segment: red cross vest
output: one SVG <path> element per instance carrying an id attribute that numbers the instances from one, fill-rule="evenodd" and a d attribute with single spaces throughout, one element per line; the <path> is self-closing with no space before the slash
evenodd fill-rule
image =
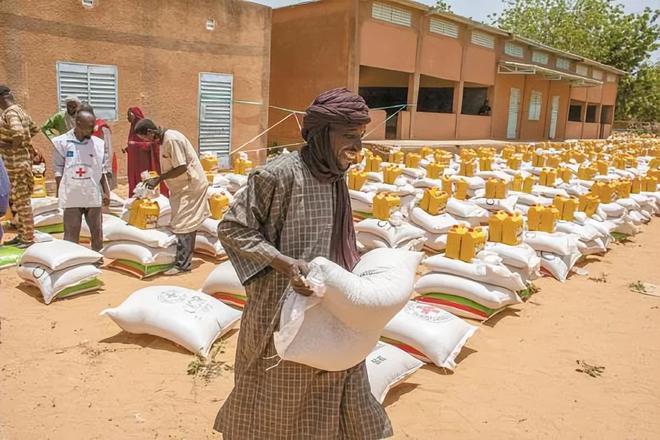
<path id="1" fill-rule="evenodd" d="M 103 175 L 104 149 L 103 141 L 95 137 L 81 142 L 71 133 L 64 142 L 57 142 L 56 147 L 65 159 L 64 169 L 58 195 L 61 208 L 89 208 L 102 206 L 102 200 L 101 179 Z"/>

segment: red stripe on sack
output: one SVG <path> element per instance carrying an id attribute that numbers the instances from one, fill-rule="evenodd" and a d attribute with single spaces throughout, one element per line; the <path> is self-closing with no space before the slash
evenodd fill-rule
<path id="1" fill-rule="evenodd" d="M 445 300 L 436 298 L 422 296 L 415 299 L 416 301 L 423 302 L 427 302 L 433 304 L 443 305 L 468 312 L 484 318 L 488 318 L 487 314 L 477 309 L 475 309 L 469 306 L 460 304 Z"/>

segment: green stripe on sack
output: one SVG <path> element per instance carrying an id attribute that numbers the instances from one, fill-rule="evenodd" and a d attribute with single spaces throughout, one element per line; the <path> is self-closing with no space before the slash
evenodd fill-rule
<path id="1" fill-rule="evenodd" d="M 59 292 L 56 296 L 58 298 L 63 298 L 87 291 L 94 290 L 99 288 L 104 285 L 101 280 L 97 278 L 92 279 L 77 285 L 71 286 Z"/>
<path id="2" fill-rule="evenodd" d="M 26 250 L 21 249 L 14 246 L 6 245 L 2 245 L 0 248 L 0 269 L 16 265 L 18 261 Z"/>
<path id="3" fill-rule="evenodd" d="M 449 294 L 439 293 L 428 293 L 420 296 L 442 299 L 458 304 L 464 305 L 473 308 L 482 312 L 489 316 L 497 312 L 497 309 L 491 309 L 464 297 Z"/>
<path id="4" fill-rule="evenodd" d="M 174 264 L 146 265 L 132 261 L 122 259 L 118 259 L 117 262 L 123 265 L 127 266 L 136 270 L 140 272 L 145 277 L 152 276 L 164 272 L 168 270 L 174 266 Z"/>
<path id="5" fill-rule="evenodd" d="M 61 224 L 57 224 L 45 226 L 37 227 L 35 228 L 40 232 L 49 234 L 62 233 L 64 232 L 64 225 L 63 223 Z"/>

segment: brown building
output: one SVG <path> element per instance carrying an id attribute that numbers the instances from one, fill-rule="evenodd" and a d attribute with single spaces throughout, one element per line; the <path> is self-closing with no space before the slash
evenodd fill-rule
<path id="1" fill-rule="evenodd" d="M 367 139 L 415 139 L 428 140 L 471 139 L 532 140 L 606 137 L 610 134 L 619 77 L 626 72 L 519 37 L 503 30 L 448 13 L 434 13 L 426 5 L 406 0 L 322 0 L 273 10 L 270 99 L 271 105 L 298 110 L 304 109 L 320 91 L 341 86 L 359 91 L 373 110 Z M 294 119 L 290 119 L 271 131 L 269 142 L 281 145 L 300 141 L 299 129 Z M 285 113 L 271 110 L 270 125 L 282 119 Z"/>
<path id="2" fill-rule="evenodd" d="M 227 159 L 230 149 L 242 144 L 266 129 L 268 120 L 268 91 L 270 62 L 271 8 L 238 0 L 78 0 L 47 1 L 4 0 L 0 2 L 0 83 L 5 83 L 14 90 L 17 99 L 39 125 L 63 106 L 63 97 L 73 94 L 93 105 L 99 116 L 109 121 L 113 134 L 113 148 L 119 160 L 120 176 L 126 173 L 125 155 L 120 152 L 126 142 L 129 126 L 126 117 L 127 107 L 140 106 L 147 116 L 163 126 L 179 130 L 203 150 L 216 152 Z M 41 134 L 35 138 L 35 146 L 51 159 L 50 142 Z M 265 146 L 265 137 L 250 144 L 250 150 Z"/>

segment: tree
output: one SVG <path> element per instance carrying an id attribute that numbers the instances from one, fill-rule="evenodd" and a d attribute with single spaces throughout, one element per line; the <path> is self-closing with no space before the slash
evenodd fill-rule
<path id="1" fill-rule="evenodd" d="M 621 79 L 619 86 L 622 93 L 617 94 L 617 118 L 649 120 L 649 110 L 657 117 L 657 111 L 647 105 L 641 105 L 648 97 L 636 95 L 650 88 L 649 80 L 658 79 L 657 70 L 649 61 L 651 53 L 659 47 L 660 29 L 660 10 L 647 8 L 642 13 L 626 13 L 623 6 L 611 0 L 505 0 L 506 6 L 502 13 L 489 16 L 493 23 L 503 29 L 559 49 L 567 51 L 616 67 L 629 73 Z M 634 84 L 641 80 L 644 84 Z"/>
<path id="2" fill-rule="evenodd" d="M 436 0 L 436 3 L 429 9 L 433 12 L 451 12 L 451 7 L 446 1 L 442 0 Z"/>
<path id="3" fill-rule="evenodd" d="M 651 122 L 660 121 L 660 63 L 652 64 L 644 63 L 640 67 L 629 80 L 621 84 L 619 88 L 620 105 L 617 109 L 617 113 L 621 115 L 621 119 L 631 119 L 643 122 Z"/>

